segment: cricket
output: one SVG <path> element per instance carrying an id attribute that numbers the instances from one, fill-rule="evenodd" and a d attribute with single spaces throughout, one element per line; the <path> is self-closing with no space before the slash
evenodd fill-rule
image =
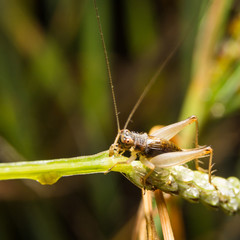
<path id="1" fill-rule="evenodd" d="M 117 156 L 129 152 L 130 156 L 126 162 L 116 162 L 106 173 L 110 172 L 117 164 L 130 164 L 136 160 L 140 160 L 143 165 L 150 169 L 148 173 L 143 179 L 144 186 L 149 177 L 155 169 L 157 167 L 162 168 L 166 168 L 187 163 L 190 161 L 195 160 L 195 166 L 198 171 L 206 171 L 199 166 L 199 158 L 209 157 L 208 172 L 208 178 L 210 185 L 211 183 L 213 149 L 209 146 L 199 146 L 198 141 L 198 119 L 194 115 L 184 120 L 164 127 L 154 132 L 150 136 L 146 133 L 139 133 L 131 131 L 127 129 L 128 125 L 137 109 L 147 93 L 156 80 L 159 75 L 178 47 L 178 44 L 171 52 L 153 77 L 149 82 L 140 96 L 129 115 L 123 129 L 120 129 L 120 125 L 118 115 L 118 111 L 112 78 L 109 60 L 105 43 L 98 10 L 96 3 L 96 0 L 94 0 L 94 6 L 96 13 L 97 20 L 102 43 L 104 52 L 109 81 L 110 83 L 118 132 L 114 142 L 109 149 L 109 156 Z M 195 122 L 196 127 L 195 140 L 195 148 L 191 149 L 182 149 L 170 140 L 187 126 Z"/>
<path id="2" fill-rule="evenodd" d="M 212 0 L 196 1 L 99 1 L 20 1 L 14 0 L 1 3 L 0 30 L 0 177 L 1 239 L 114 239 L 133 240 L 240 239 L 239 223 L 240 219 L 240 125 L 240 6 L 237 1 Z M 218 174 L 213 173 L 215 161 L 219 170 Z"/>

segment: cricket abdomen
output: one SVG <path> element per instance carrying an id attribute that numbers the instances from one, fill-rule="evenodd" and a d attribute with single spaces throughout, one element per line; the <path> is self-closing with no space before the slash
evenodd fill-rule
<path id="1" fill-rule="evenodd" d="M 156 156 L 160 154 L 171 152 L 182 151 L 182 149 L 177 146 L 177 145 L 170 141 L 162 139 L 153 139 L 149 138 L 147 142 L 147 144 L 145 150 L 145 155 L 147 158 L 151 158 Z"/>

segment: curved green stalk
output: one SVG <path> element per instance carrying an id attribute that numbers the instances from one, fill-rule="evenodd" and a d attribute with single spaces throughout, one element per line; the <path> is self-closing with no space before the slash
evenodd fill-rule
<path id="1" fill-rule="evenodd" d="M 35 180 L 43 184 L 53 184 L 57 182 L 60 177 L 83 174 L 103 173 L 107 171 L 117 160 L 108 156 L 108 151 L 104 151 L 94 155 L 89 156 L 85 156 L 70 158 L 48 160 L 28 161 L 24 162 L 2 163 L 0 165 L 0 180 L 21 179 L 28 179 Z M 124 170 L 125 173 L 132 170 L 132 165 L 122 164 L 116 166 L 114 170 L 119 171 Z M 124 161 L 123 157 L 119 157 L 117 161 Z"/>
<path id="2" fill-rule="evenodd" d="M 208 174 L 197 171 L 193 171 L 184 166 L 177 166 L 169 168 L 155 168 L 155 170 L 146 181 L 145 185 L 143 185 L 143 180 L 149 170 L 139 161 L 135 161 L 130 164 L 118 164 L 111 171 L 121 172 L 133 183 L 138 187 L 153 190 L 159 189 L 166 192 L 180 196 L 191 202 L 201 202 L 213 208 L 220 208 L 230 215 L 240 211 L 240 180 L 234 177 L 230 177 L 226 179 L 217 176 L 212 177 L 212 185 L 208 181 Z M 95 155 L 62 159 L 7 163 L 0 163 L 0 180 L 21 179 L 30 179 L 35 180 L 43 184 L 54 184 L 60 177 L 83 174 L 104 173 L 117 162 L 123 162 L 128 159 L 122 156 L 116 157 L 108 157 L 108 150 Z"/>

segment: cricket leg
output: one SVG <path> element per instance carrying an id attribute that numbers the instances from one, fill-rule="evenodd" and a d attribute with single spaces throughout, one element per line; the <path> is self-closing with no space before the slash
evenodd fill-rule
<path id="1" fill-rule="evenodd" d="M 137 157 L 136 153 L 132 151 L 131 150 L 131 154 L 130 159 L 129 157 L 127 161 L 123 161 L 119 162 L 116 163 L 105 172 L 104 173 L 105 175 L 111 171 L 116 165 L 121 164 L 131 164 L 131 162 L 133 162 Z"/>
<path id="2" fill-rule="evenodd" d="M 143 181 L 143 186 L 145 186 L 146 182 L 146 181 L 150 175 L 151 175 L 155 168 L 155 165 L 153 164 L 144 157 L 142 155 L 140 158 L 141 163 L 150 169 L 150 171 L 144 176 Z"/>
<path id="3" fill-rule="evenodd" d="M 176 152 L 172 152 L 161 154 L 156 156 L 151 159 L 151 163 L 156 167 L 165 168 L 183 164 L 188 162 L 197 158 L 202 158 L 208 156 L 210 156 L 209 161 L 208 173 L 209 177 L 209 183 L 211 183 L 211 178 L 212 158 L 212 154 L 213 152 L 211 147 L 202 147 L 204 148 L 200 148 L 191 150 L 187 150 Z"/>
<path id="4" fill-rule="evenodd" d="M 207 147 L 209 148 L 209 163 L 208 170 L 209 182 L 211 185 L 211 180 L 212 170 L 212 166 L 215 164 L 212 164 L 213 150 L 211 147 Z"/>
<path id="5" fill-rule="evenodd" d="M 195 161 L 195 166 L 196 170 L 203 172 L 207 172 L 208 171 L 209 175 L 209 181 L 211 184 L 211 176 L 210 178 L 211 174 L 212 162 L 212 147 L 211 149 L 210 147 L 211 151 L 209 154 L 210 154 L 209 163 L 210 164 L 208 170 L 203 169 L 199 166 L 199 162 L 201 163 L 197 157 L 194 161 Z M 195 126 L 196 127 L 195 134 L 195 148 L 199 148 L 198 140 L 199 136 L 199 129 L 198 124 L 198 120 L 196 117 Z"/>
<path id="6" fill-rule="evenodd" d="M 198 120 L 196 117 L 195 126 L 196 130 L 195 131 L 195 148 L 199 148 L 198 140 L 199 134 Z M 195 168 L 200 171 L 204 170 L 199 167 L 199 161 L 197 157 L 195 160 Z"/>

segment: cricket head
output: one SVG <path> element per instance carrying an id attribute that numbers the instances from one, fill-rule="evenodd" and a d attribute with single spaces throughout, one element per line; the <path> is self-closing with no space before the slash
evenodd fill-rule
<path id="1" fill-rule="evenodd" d="M 114 143 L 110 146 L 109 151 L 109 156 L 113 156 L 115 153 L 120 154 L 118 153 L 123 152 L 130 149 L 133 145 L 134 147 L 134 139 L 133 135 L 130 131 L 126 129 L 121 129 L 115 139 Z"/>
<path id="2" fill-rule="evenodd" d="M 133 135 L 129 130 L 125 129 L 124 129 L 120 131 L 120 136 L 118 141 L 119 145 L 119 147 L 123 149 L 124 150 L 129 150 L 134 144 L 134 140 Z"/>

